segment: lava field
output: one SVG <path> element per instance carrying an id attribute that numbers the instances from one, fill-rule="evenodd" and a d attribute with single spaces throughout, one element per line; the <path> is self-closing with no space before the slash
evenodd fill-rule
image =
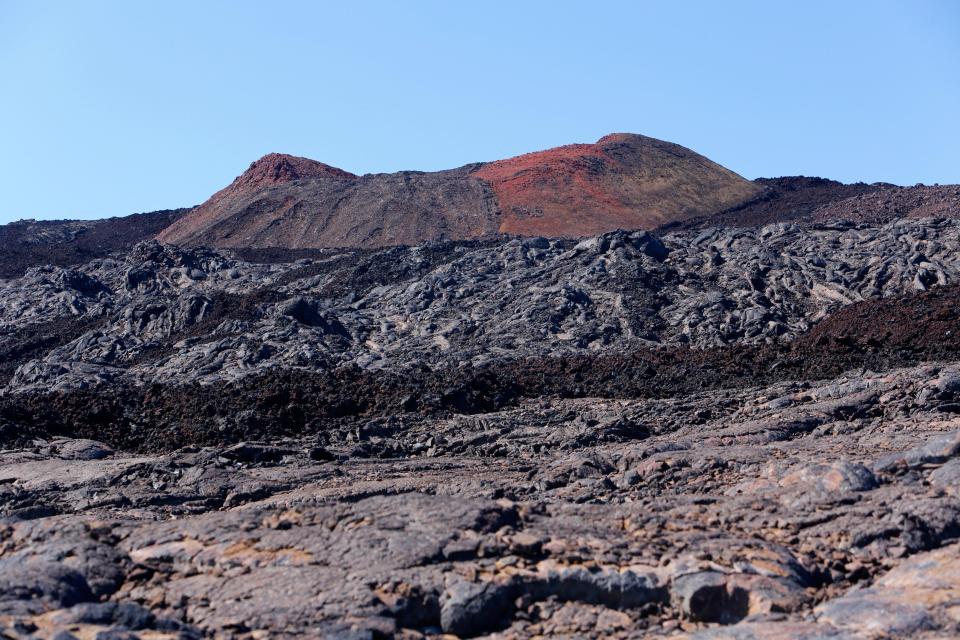
<path id="1" fill-rule="evenodd" d="M 918 196 L 877 188 L 850 196 L 867 208 L 883 192 L 892 212 L 853 220 L 812 205 L 796 220 L 756 226 L 716 226 L 608 233 L 581 239 L 500 237 L 370 249 L 183 249 L 149 239 L 71 264 L 34 264 L 0 283 L 0 623 L 7 637 L 457 637 L 938 638 L 958 634 L 960 586 L 960 220 L 908 214 L 897 202 Z M 779 207 L 770 191 L 752 207 Z"/>

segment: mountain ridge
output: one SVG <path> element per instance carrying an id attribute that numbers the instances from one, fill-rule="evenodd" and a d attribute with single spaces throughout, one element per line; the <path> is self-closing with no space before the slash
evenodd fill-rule
<path id="1" fill-rule="evenodd" d="M 580 237 L 617 229 L 651 229 L 670 221 L 708 214 L 756 197 L 762 188 L 685 147 L 643 136 L 620 133 L 607 135 L 590 144 L 573 144 L 443 171 L 356 175 L 316 161 L 279 154 L 265 155 L 225 188 L 156 236 L 160 241 L 187 246 L 202 245 L 224 248 L 266 248 L 376 247 L 439 240 L 475 239 L 505 234 L 528 236 Z"/>

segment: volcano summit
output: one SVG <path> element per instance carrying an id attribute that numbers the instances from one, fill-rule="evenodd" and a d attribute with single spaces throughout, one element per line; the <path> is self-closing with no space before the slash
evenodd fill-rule
<path id="1" fill-rule="evenodd" d="M 159 241 L 187 246 L 264 248 L 377 247 L 400 244 L 413 245 L 428 241 L 487 238 L 499 234 L 554 237 L 578 237 L 620 229 L 651 229 L 667 223 L 712 213 L 748 201 L 763 189 L 685 147 L 634 134 L 612 134 L 592 144 L 574 144 L 497 161 L 431 173 L 414 171 L 358 176 L 315 161 L 278 154 L 265 155 L 227 187 L 158 235 Z"/>

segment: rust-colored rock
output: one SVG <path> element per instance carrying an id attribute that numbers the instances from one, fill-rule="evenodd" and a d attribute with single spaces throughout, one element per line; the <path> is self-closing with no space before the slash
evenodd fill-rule
<path id="1" fill-rule="evenodd" d="M 755 196 L 762 189 L 702 156 L 678 145 L 635 134 L 611 134 L 592 144 L 576 144 L 524 155 L 483 165 L 474 175 L 489 182 L 497 197 L 502 218 L 500 232 L 521 235 L 540 235 L 550 237 L 584 236 L 617 229 L 651 229 L 666 223 L 715 212 Z"/>
<path id="2" fill-rule="evenodd" d="M 233 215 L 238 207 L 242 207 L 251 194 L 259 193 L 274 186 L 289 184 L 299 180 L 316 179 L 324 179 L 341 180 L 355 178 L 354 174 L 342 170 L 310 159 L 283 154 L 271 153 L 250 164 L 248 169 L 225 188 L 216 193 L 204 203 L 192 211 L 188 220 L 178 221 L 165 229 L 157 237 L 163 242 L 181 242 L 194 235 L 200 230 L 208 229 Z"/>

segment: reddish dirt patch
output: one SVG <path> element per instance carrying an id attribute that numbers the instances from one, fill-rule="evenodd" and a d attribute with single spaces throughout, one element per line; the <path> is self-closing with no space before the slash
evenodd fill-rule
<path id="1" fill-rule="evenodd" d="M 224 191 L 238 188 L 251 189 L 258 189 L 273 184 L 290 182 L 300 179 L 329 177 L 342 178 L 355 178 L 355 174 L 343 170 L 314 160 L 284 154 L 270 153 L 257 160 Z"/>
<path id="2" fill-rule="evenodd" d="M 254 193 L 275 185 L 288 183 L 303 179 L 326 178 L 345 180 L 356 178 L 355 174 L 340 169 L 314 160 L 284 154 L 270 153 L 252 163 L 246 171 L 235 179 L 230 185 L 216 193 L 185 217 L 162 231 L 156 238 L 162 242 L 181 243 L 231 215 L 236 205 Z"/>
<path id="3" fill-rule="evenodd" d="M 748 199 L 759 192 L 759 187 L 683 147 L 633 134 L 611 134 L 592 144 L 573 144 L 482 165 L 473 175 L 489 183 L 497 198 L 502 217 L 500 232 L 521 235 L 541 235 L 551 237 L 572 237 L 590 235 L 616 229 L 652 229 L 664 222 L 709 213 Z"/>
<path id="4" fill-rule="evenodd" d="M 557 235 L 557 229 L 564 235 L 586 235 L 599 221 L 578 217 L 575 212 L 604 207 L 608 216 L 627 217 L 629 213 L 626 204 L 611 193 L 604 191 L 603 178 L 606 159 L 597 145 L 575 144 L 527 154 L 485 165 L 473 175 L 489 182 L 496 193 L 504 218 L 500 228 L 501 232 L 525 235 L 535 228 L 538 235 Z"/>

